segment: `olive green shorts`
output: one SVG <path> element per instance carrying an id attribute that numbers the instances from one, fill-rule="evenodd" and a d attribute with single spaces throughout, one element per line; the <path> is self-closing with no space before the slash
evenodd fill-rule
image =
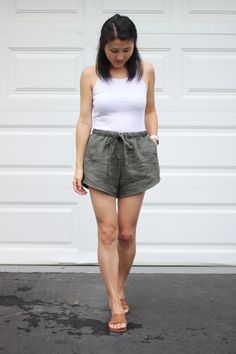
<path id="1" fill-rule="evenodd" d="M 82 185 L 87 188 L 92 187 L 107 193 L 115 197 L 128 196 L 142 192 L 152 187 L 160 182 L 160 170 L 158 158 L 157 145 L 148 136 L 146 131 L 132 132 L 126 132 L 122 133 L 118 132 L 97 129 L 93 129 L 90 135 L 85 149 L 83 169 L 83 174 Z"/>

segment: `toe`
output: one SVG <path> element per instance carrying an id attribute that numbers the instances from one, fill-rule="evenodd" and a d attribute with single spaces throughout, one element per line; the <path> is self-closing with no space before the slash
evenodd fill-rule
<path id="1" fill-rule="evenodd" d="M 110 328 L 114 330 L 118 330 L 117 331 L 125 329 L 127 325 L 125 320 L 124 322 L 124 316 L 121 315 L 123 314 L 114 314 L 112 317 L 112 318 L 109 324 Z"/>

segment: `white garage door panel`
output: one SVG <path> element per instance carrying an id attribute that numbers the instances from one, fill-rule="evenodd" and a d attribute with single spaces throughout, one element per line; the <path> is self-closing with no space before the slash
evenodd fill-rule
<path id="1" fill-rule="evenodd" d="M 22 129 L 9 131 L 2 129 L 0 136 L 1 141 L 0 146 L 0 158 L 2 166 L 10 166 L 25 167 L 27 166 L 32 168 L 36 166 L 40 166 L 44 168 L 49 167 L 72 168 L 74 161 L 72 153 L 74 152 L 73 140 L 75 135 L 74 130 L 68 130 L 60 129 L 56 130 L 42 129 L 34 130 L 36 129 Z"/>
<path id="2" fill-rule="evenodd" d="M 123 9 L 126 13 L 135 13 L 133 12 L 139 13 L 143 16 L 145 14 L 153 14 L 162 15 L 170 10 L 170 6 L 171 2 L 170 0 L 165 1 L 159 0 L 154 1 L 152 0 L 145 0 L 145 4 L 142 0 L 136 0 L 135 3 L 135 9 L 134 7 L 134 3 L 132 3 L 132 1 L 127 2 L 126 0 L 119 0 L 119 7 Z M 116 4 L 112 1 L 106 0 L 101 0 L 103 1 L 98 1 L 101 7 L 101 11 L 114 13 L 115 12 L 117 8 Z"/>
<path id="3" fill-rule="evenodd" d="M 46 111 L 42 112 L 38 111 L 17 111 L 15 112 L 6 111 L 0 112 L 1 122 L 1 127 L 6 129 L 10 127 L 15 128 L 21 127 L 22 128 L 42 128 L 46 129 L 57 128 L 73 129 L 75 135 L 74 128 L 75 121 L 79 114 L 78 112 L 70 111 L 66 112 L 66 119 L 65 116 L 65 112 L 61 111 L 50 112 Z"/>
<path id="4" fill-rule="evenodd" d="M 200 129 L 205 129 L 202 131 L 206 131 L 206 128 L 213 130 L 213 129 L 217 129 L 218 133 L 222 130 L 219 129 L 226 128 L 222 131 L 232 131 L 233 134 L 236 126 L 235 112 L 215 111 L 197 111 L 179 112 L 165 111 L 161 111 L 159 114 L 162 126 L 162 132 L 159 133 L 171 130 L 172 131 L 178 130 L 182 131 L 185 129 L 192 132 L 201 131 Z M 176 114 L 178 114 L 178 119 L 176 119 Z M 157 104 L 158 106 L 159 101 L 158 99 Z"/>
<path id="5" fill-rule="evenodd" d="M 204 53 L 194 53 L 191 49 L 191 53 L 184 53 L 185 57 L 183 59 L 185 74 L 183 77 L 185 78 L 184 85 L 184 91 L 192 94 L 196 92 L 203 91 L 205 95 L 209 95 L 209 91 L 213 92 L 215 91 L 219 94 L 223 95 L 223 94 L 227 95 L 231 90 L 231 94 L 235 94 L 235 87 L 236 75 L 234 70 L 236 59 L 236 51 L 232 52 L 228 50 L 219 50 L 218 52 L 214 49 L 213 54 L 212 52 Z"/>
<path id="6" fill-rule="evenodd" d="M 196 245 L 192 246 L 187 246 L 181 245 L 179 248 L 175 245 L 172 246 L 168 244 L 169 245 L 161 247 L 159 245 L 158 248 L 152 246 L 138 246 L 137 251 L 139 255 L 139 259 L 135 258 L 134 265 L 154 265 L 152 264 L 165 265 L 190 265 L 215 266 L 222 266 L 235 265 L 235 259 L 236 247 L 233 245 L 223 247 L 223 245 L 217 246 L 210 245 L 208 248 L 207 245 L 200 246 Z"/>
<path id="7" fill-rule="evenodd" d="M 147 193 L 145 197 L 145 205 L 153 208 L 156 206 L 184 206 L 185 208 L 195 206 L 217 206 L 222 210 L 226 206 L 228 211 L 230 206 L 235 210 L 236 188 L 236 172 L 211 172 L 210 169 L 205 171 L 197 170 L 190 171 L 185 169 L 177 171 L 173 169 L 166 169 L 162 174 L 162 188 L 154 188 L 154 190 Z"/>
<path id="8" fill-rule="evenodd" d="M 4 47 L 2 49 L 3 54 L 2 63 L 0 70 L 1 75 L 6 83 L 2 88 L 2 99 L 0 104 L 1 110 L 12 110 L 13 105 L 16 110 L 30 111 L 34 110 L 41 111 L 55 111 L 55 107 L 61 111 L 70 110 L 79 111 L 79 78 L 82 67 L 86 65 L 86 55 L 84 39 L 79 35 L 12 35 L 6 34 L 3 43 Z"/>
<path id="9" fill-rule="evenodd" d="M 15 78 L 11 90 L 12 92 L 14 89 L 18 92 L 33 91 L 33 92 L 40 91 L 55 91 L 59 90 L 64 93 L 64 91 L 76 91 L 77 87 L 77 79 L 75 75 L 78 59 L 78 55 L 73 53 L 67 54 L 47 50 L 46 55 L 41 48 L 33 51 L 28 50 L 28 52 L 19 50 L 18 54 L 14 48 L 11 52 L 13 57 L 10 70 Z M 12 71 L 15 67 L 15 73 Z"/>
<path id="10" fill-rule="evenodd" d="M 98 32 L 103 22 L 110 16 L 119 11 L 133 18 L 141 33 L 176 33 L 177 28 L 180 33 L 235 33 L 236 23 L 235 2 L 231 0 L 209 0 L 205 1 L 191 0 L 168 0 L 128 1 L 125 0 L 119 1 L 119 9 L 117 6 L 117 2 L 108 0 L 59 0 L 47 0 L 43 1 L 33 0 L 1 0 L 0 5 L 0 12 L 2 16 L 0 23 L 0 30 L 5 31 L 35 31 L 39 32 L 56 31 L 61 30 L 62 24 L 64 25 L 64 30 L 76 32 L 81 31 L 89 24 L 94 28 L 94 32 Z"/>
<path id="11" fill-rule="evenodd" d="M 72 243 L 73 227 L 73 218 L 77 217 L 73 214 L 73 210 L 68 206 L 50 206 L 52 205 L 36 206 L 30 205 L 28 208 L 23 205 L 18 205 L 18 207 L 11 207 L 0 208 L 0 226 L 1 230 L 4 230 L 4 238 L 3 235 L 1 243 L 25 244 L 33 245 L 42 244 L 47 244 L 56 245 L 60 244 L 67 245 Z M 12 222 L 14 219 L 14 225 Z"/>
<path id="12" fill-rule="evenodd" d="M 51 169 L 51 171 L 46 168 L 38 168 L 32 169 L 25 167 L 19 172 L 16 168 L 12 168 L 11 172 L 7 169 L 2 169 L 0 173 L 1 195 L 1 201 L 7 204 L 10 203 L 12 206 L 14 203 L 21 204 L 29 203 L 30 205 L 53 204 L 65 206 L 70 205 L 75 205 L 79 202 L 84 203 L 73 191 L 71 187 L 71 172 L 63 172 L 63 170 Z"/>
<path id="13" fill-rule="evenodd" d="M 0 245 L 0 263 L 11 263 L 26 264 L 49 263 L 53 264 L 64 263 L 68 264 L 92 262 L 96 256 L 94 249 L 96 246 L 96 235 L 95 220 L 88 218 L 88 214 L 92 214 L 91 206 L 88 199 L 80 200 L 75 195 L 71 188 L 71 173 L 59 171 L 52 172 L 40 169 L 31 172 L 29 168 L 25 168 L 25 172 L 18 172 L 12 169 L 12 173 L 6 172 L 2 169 L 0 173 L 1 196 L 0 221 L 1 234 Z M 85 238 L 85 230 L 90 228 L 93 227 L 93 233 L 90 238 Z"/>
<path id="14" fill-rule="evenodd" d="M 157 247 L 169 244 L 179 246 L 192 244 L 193 248 L 195 244 L 217 245 L 220 244 L 227 246 L 227 244 L 231 245 L 231 242 L 236 248 L 235 241 L 236 217 L 236 209 L 232 210 L 231 208 L 213 207 L 192 206 L 188 205 L 187 208 L 185 206 L 179 207 L 172 206 L 162 207 L 144 207 L 142 210 L 142 217 L 139 225 L 142 231 L 138 237 L 139 244 L 150 245 Z M 156 222 L 155 230 L 153 230 L 152 219 L 155 218 Z M 221 237 L 224 233 L 224 238 Z"/>
<path id="15" fill-rule="evenodd" d="M 160 156 L 160 161 L 163 167 L 167 166 L 178 167 L 213 167 L 236 167 L 236 148 L 235 150 L 236 133 L 211 133 L 191 133 L 185 132 L 185 134 L 181 133 L 182 132 L 168 133 L 162 132 L 162 146 L 158 147 L 158 151 Z"/>
<path id="16" fill-rule="evenodd" d="M 236 255 L 236 208 L 236 51 L 235 47 L 236 19 L 236 3 L 229 0 L 156 0 L 141 1 L 87 0 L 1 0 L 0 5 L 0 221 L 0 263 L 17 264 L 76 264 L 97 263 L 97 234 L 96 221 L 89 196 L 80 196 L 74 192 L 72 186 L 75 164 L 75 125 L 79 114 L 80 100 L 79 80 L 82 68 L 95 62 L 100 29 L 105 20 L 117 12 L 129 16 L 138 27 L 138 45 L 142 58 L 154 64 L 156 75 L 155 88 L 160 140 L 158 151 L 161 173 L 161 183 L 146 192 L 137 230 L 137 252 L 134 264 L 235 265 Z"/>
<path id="17" fill-rule="evenodd" d="M 236 111 L 236 75 L 235 71 L 236 63 L 235 37 L 218 35 L 217 36 L 207 35 L 202 36 L 198 35 L 191 36 L 178 34 L 178 36 L 168 35 L 140 35 L 141 50 L 143 57 L 152 62 L 156 68 L 156 84 L 157 104 L 158 110 L 173 111 L 209 111 L 213 110 Z"/>
<path id="18" fill-rule="evenodd" d="M 16 9 L 15 7 L 16 13 L 68 13 L 66 12 L 72 13 L 76 13 L 79 9 L 79 4 L 81 8 L 81 5 L 82 1 L 80 0 L 42 0 L 41 1 L 35 0 L 17 0 L 15 3 Z"/>
<path id="19" fill-rule="evenodd" d="M 230 0 L 207 0 L 209 1 L 203 0 L 184 0 L 184 7 L 186 12 L 197 15 L 209 14 L 211 15 L 215 14 L 220 15 L 230 15 L 234 17 L 236 13 L 236 4 L 234 1 Z"/>
<path id="20" fill-rule="evenodd" d="M 200 2 L 197 0 L 163 0 L 135 1 L 135 2 L 123 0 L 118 2 L 122 13 L 132 17 L 142 33 L 157 33 L 176 33 L 177 29 L 179 33 L 216 33 L 227 33 L 230 31 L 235 31 L 236 24 L 235 21 L 236 16 L 235 9 L 235 3 L 231 0 L 205 0 Z M 102 13 L 101 22 L 105 21 L 107 17 L 111 16 L 117 12 L 117 4 L 115 1 L 105 0 L 107 1 L 101 0 L 95 1 L 91 0 L 95 6 L 94 13 Z"/>

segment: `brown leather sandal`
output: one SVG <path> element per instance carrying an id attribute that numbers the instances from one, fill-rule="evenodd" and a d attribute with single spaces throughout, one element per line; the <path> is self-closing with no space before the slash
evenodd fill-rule
<path id="1" fill-rule="evenodd" d="M 120 298 L 121 305 L 126 315 L 129 311 L 129 307 L 124 298 L 122 298 L 121 300 Z"/>
<path id="2" fill-rule="evenodd" d="M 111 319 L 108 323 L 108 327 L 110 331 L 115 332 L 125 332 L 127 329 L 127 321 L 125 317 L 125 314 L 117 314 L 119 313 L 112 315 Z M 116 324 L 119 323 L 125 323 L 126 325 L 125 327 L 121 328 L 114 328 L 110 327 L 110 324 Z"/>

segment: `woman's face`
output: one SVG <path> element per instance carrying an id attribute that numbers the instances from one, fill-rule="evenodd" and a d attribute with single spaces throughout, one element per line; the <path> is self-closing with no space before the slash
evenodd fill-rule
<path id="1" fill-rule="evenodd" d="M 110 41 L 105 45 L 104 50 L 107 57 L 113 67 L 119 69 L 117 68 L 122 68 L 132 55 L 134 47 L 134 44 L 132 40 L 124 40 L 117 39 Z"/>

